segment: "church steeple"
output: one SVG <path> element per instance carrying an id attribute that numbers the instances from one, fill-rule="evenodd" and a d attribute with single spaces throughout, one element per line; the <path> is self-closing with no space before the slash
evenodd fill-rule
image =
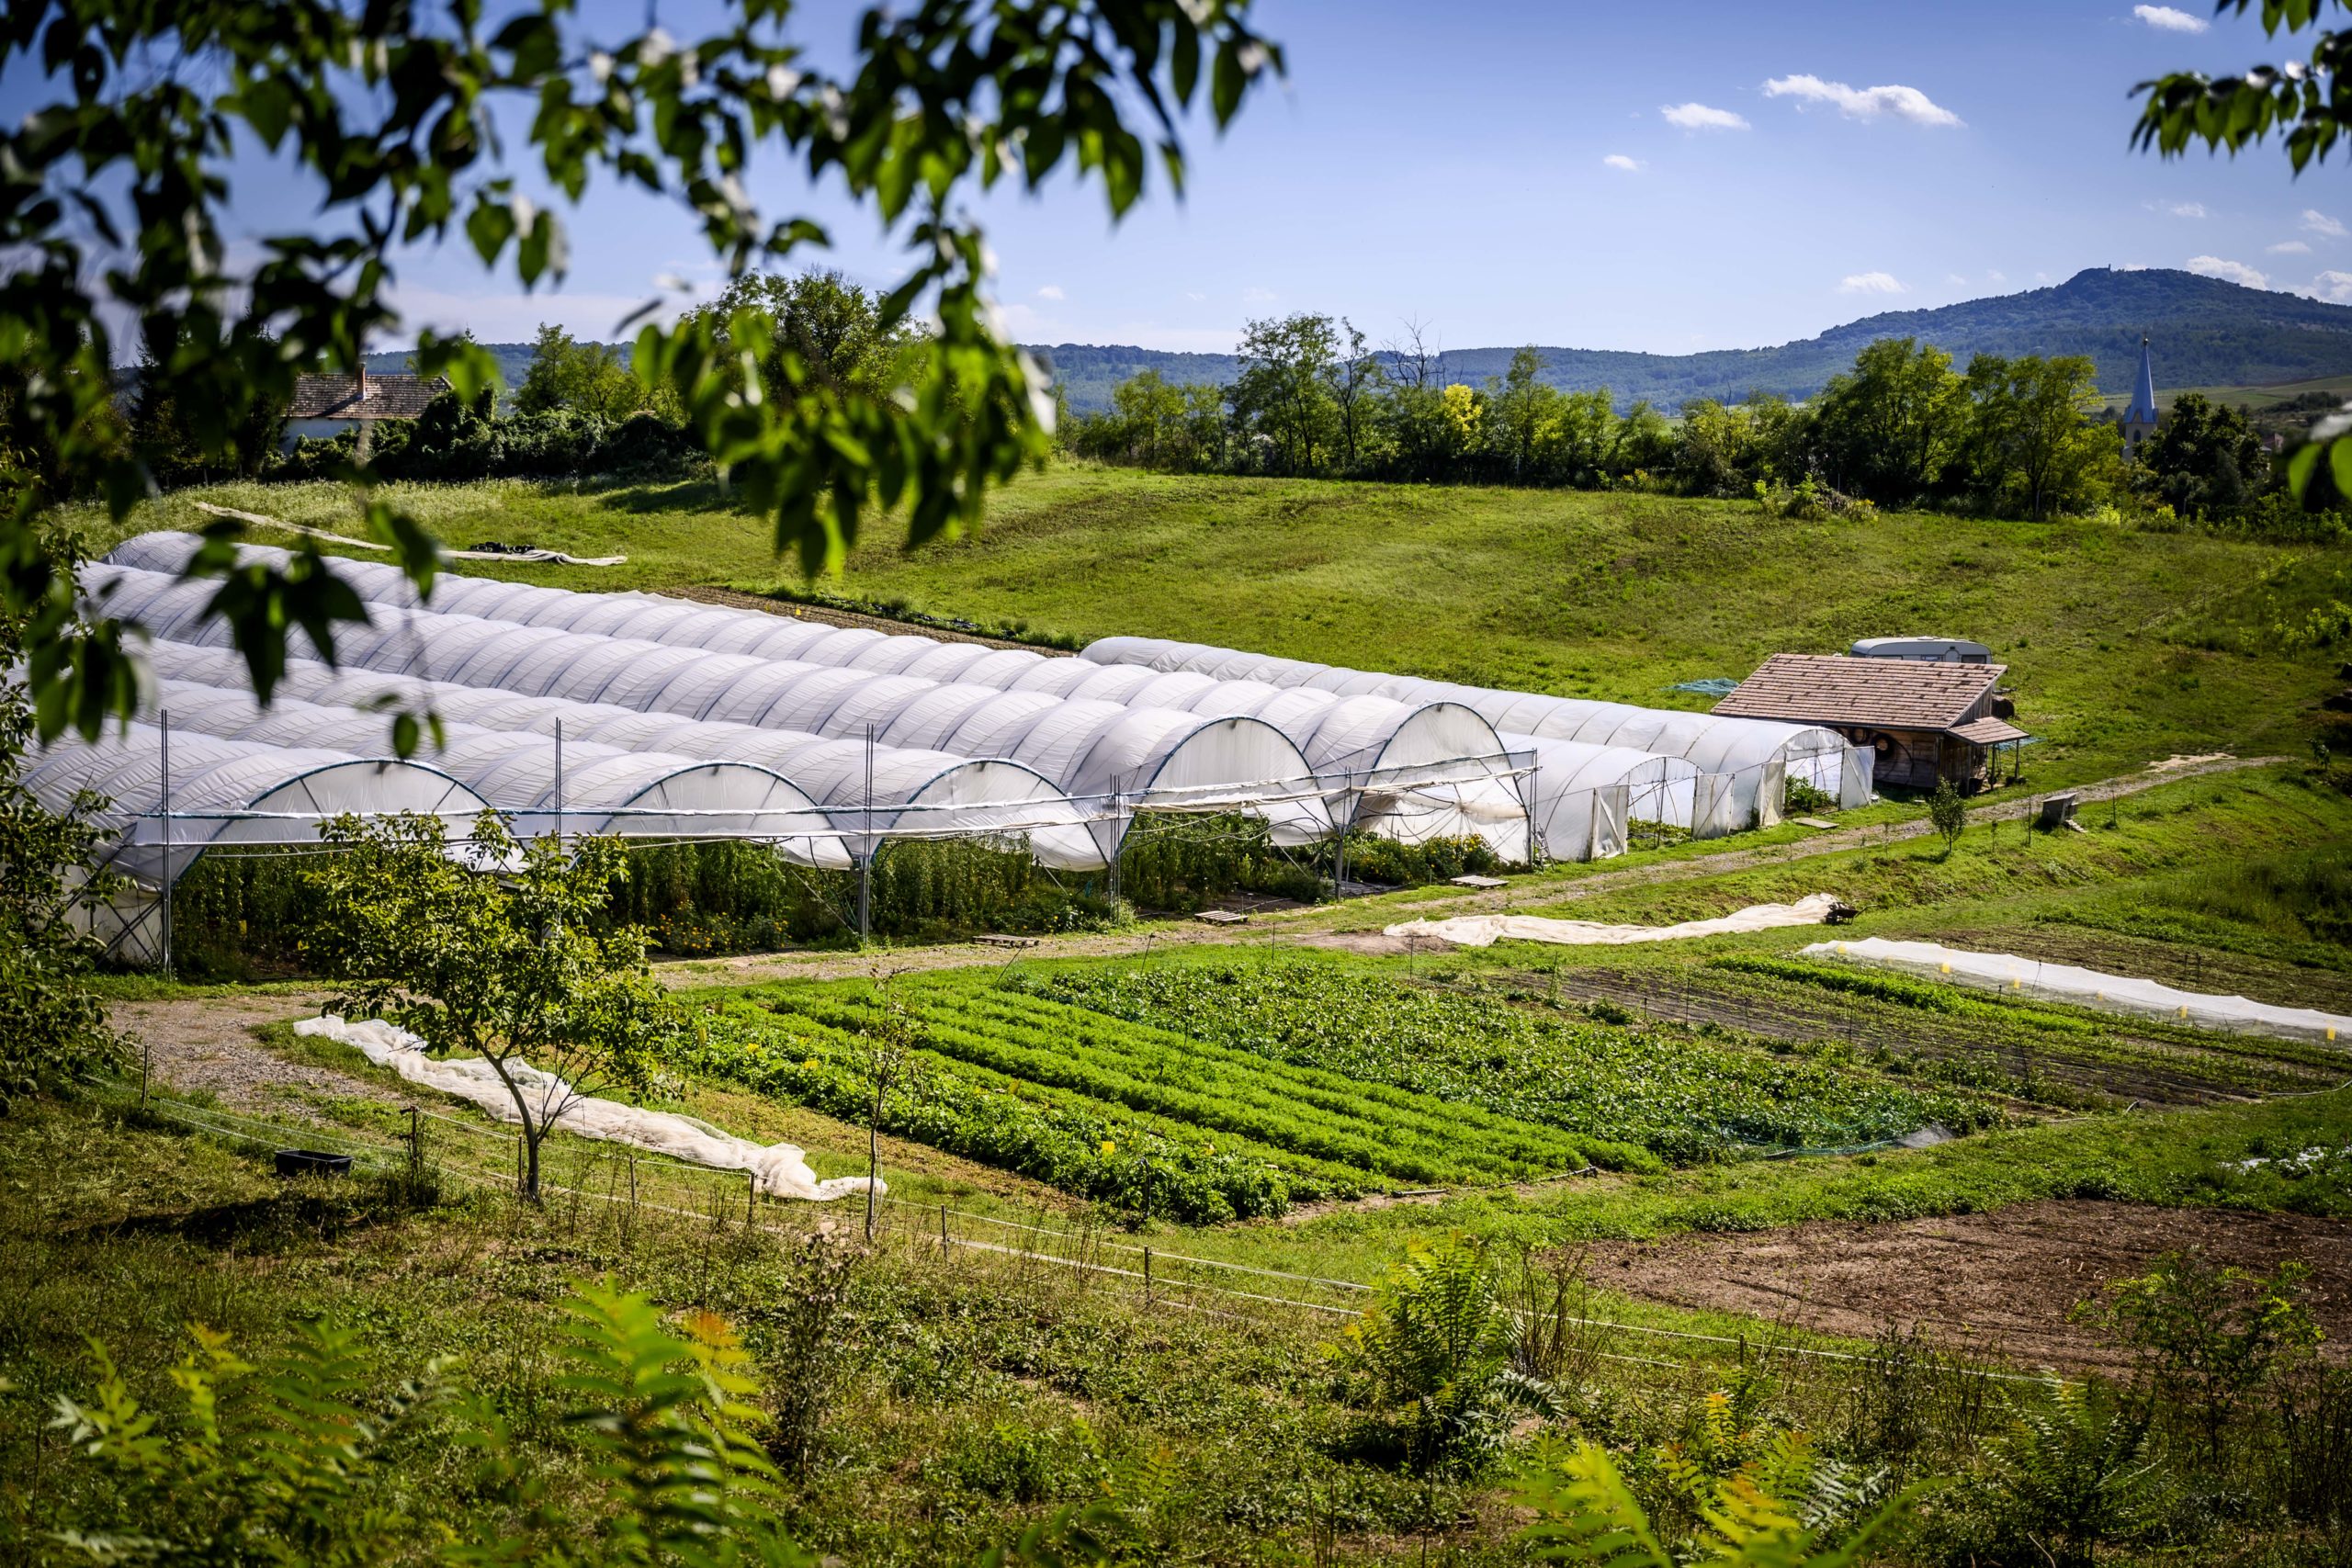
<path id="1" fill-rule="evenodd" d="M 2128 450 L 2135 451 L 2145 438 L 2155 430 L 2158 421 L 2150 341 L 2144 334 L 2142 341 L 2142 353 L 2132 398 L 2122 416 L 2123 434 Z"/>

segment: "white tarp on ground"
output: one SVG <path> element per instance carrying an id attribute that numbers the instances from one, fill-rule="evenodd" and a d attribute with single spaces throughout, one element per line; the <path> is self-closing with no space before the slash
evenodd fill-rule
<path id="1" fill-rule="evenodd" d="M 1870 938 L 1856 941 L 1811 944 L 1803 950 L 1805 956 L 1843 959 L 1971 987 L 2203 1029 L 2323 1043 L 2352 1042 L 2352 1018 L 2252 1001 L 2245 998 L 2180 990 L 2152 981 L 2014 955 L 1965 951 L 1930 942 Z"/>
<path id="2" fill-rule="evenodd" d="M 861 1176 L 820 1179 L 806 1161 L 804 1149 L 788 1144 L 764 1145 L 731 1136 L 689 1116 L 650 1111 L 607 1100 L 581 1097 L 560 1077 L 518 1063 L 509 1068 L 536 1106 L 556 1111 L 554 1128 L 587 1138 L 622 1143 L 697 1165 L 752 1172 L 758 1191 L 780 1198 L 828 1201 L 866 1190 L 868 1180 Z M 469 1101 L 503 1122 L 520 1122 L 512 1096 L 489 1063 L 481 1058 L 433 1060 L 421 1038 L 381 1021 L 350 1021 L 333 1013 L 294 1023 L 297 1034 L 323 1037 L 359 1050 L 370 1062 L 390 1067 L 405 1079 Z M 878 1179 L 872 1183 L 877 1194 L 888 1190 Z"/>
<path id="3" fill-rule="evenodd" d="M 1832 894 L 1814 894 L 1790 905 L 1754 905 L 1727 916 L 1660 927 L 1633 926 L 1514 915 L 1460 917 L 1432 920 L 1418 920 L 1385 928 L 1385 935 L 1399 937 L 1431 937 L 1459 945 L 1485 947 L 1503 939 L 1566 945 L 1619 945 L 1694 938 L 1825 923 L 1840 903 Z"/>

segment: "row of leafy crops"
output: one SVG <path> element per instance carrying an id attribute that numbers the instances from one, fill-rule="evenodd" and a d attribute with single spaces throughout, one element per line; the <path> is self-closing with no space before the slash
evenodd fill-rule
<path id="1" fill-rule="evenodd" d="M 1186 1036 L 1201 1045 L 1244 1052 L 1272 1065 L 1316 1068 L 1366 1086 L 1389 1086 L 1454 1105 L 1637 1148 L 1673 1164 L 1727 1158 L 1748 1153 L 1849 1145 L 1900 1136 L 1934 1122 L 1962 1131 L 1989 1123 L 1998 1114 L 1975 1096 L 1905 1086 L 1831 1063 L 1769 1055 L 1672 1033 L 1573 1020 L 1492 997 L 1405 985 L 1336 963 L 1300 958 L 1277 964 L 1234 962 L 1116 969 L 1070 969 L 1024 976 L 1008 982 L 1031 995 Z"/>

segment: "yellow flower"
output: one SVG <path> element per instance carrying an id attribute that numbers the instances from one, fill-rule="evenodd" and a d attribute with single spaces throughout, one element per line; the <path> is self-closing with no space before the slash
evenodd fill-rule
<path id="1" fill-rule="evenodd" d="M 1204 1154 L 1214 1156 L 1216 1152 L 1213 1143 L 1204 1145 Z"/>
<path id="2" fill-rule="evenodd" d="M 813 1071 L 820 1066 L 818 1058 L 812 1056 L 804 1061 L 804 1069 Z"/>
<path id="3" fill-rule="evenodd" d="M 1101 1144 L 1101 1153 L 1106 1156 L 1115 1153 L 1116 1146 L 1115 1140 L 1106 1139 Z"/>

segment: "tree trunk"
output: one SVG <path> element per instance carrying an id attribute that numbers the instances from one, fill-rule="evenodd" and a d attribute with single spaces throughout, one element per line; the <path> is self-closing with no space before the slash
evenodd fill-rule
<path id="1" fill-rule="evenodd" d="M 526 1096 L 507 1072 L 504 1061 L 485 1050 L 481 1053 L 507 1089 L 520 1117 L 525 1145 L 526 1168 L 521 1197 L 536 1204 L 540 1201 L 540 1145 L 545 1134 L 545 1126 L 534 1122 Z"/>

